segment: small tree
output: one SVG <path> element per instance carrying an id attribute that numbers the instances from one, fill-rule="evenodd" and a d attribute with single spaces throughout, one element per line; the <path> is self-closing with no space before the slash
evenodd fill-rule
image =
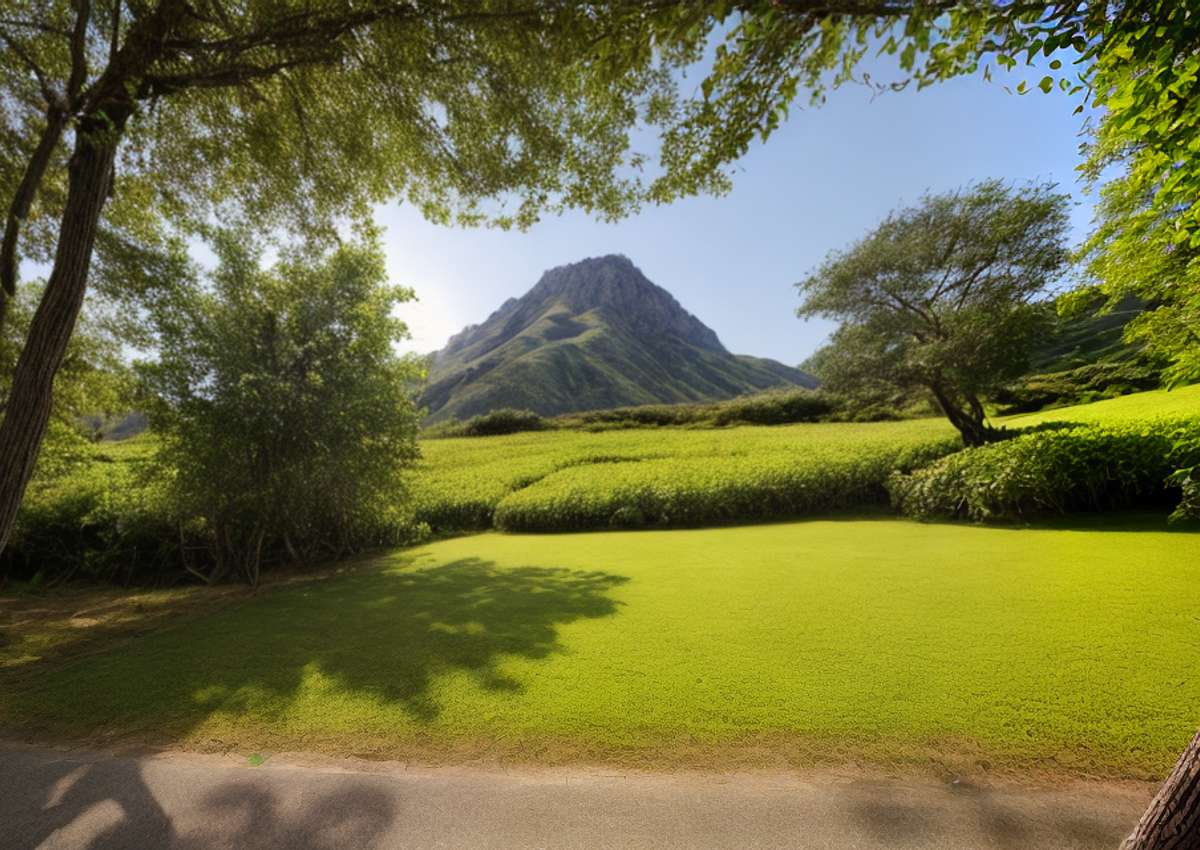
<path id="1" fill-rule="evenodd" d="M 820 268 L 797 285 L 805 301 L 798 310 L 800 317 L 822 316 L 843 322 L 827 347 L 812 361 L 831 390 L 853 392 L 886 386 L 927 390 L 969 446 L 980 444 L 996 436 L 986 419 L 983 400 L 988 392 L 1025 371 L 1031 347 L 1044 328 L 1045 312 L 1033 303 L 1066 268 L 1067 196 L 1055 193 L 1052 183 L 1016 188 L 991 180 L 961 191 L 924 197 L 917 206 L 892 213 L 875 231 L 844 252 L 831 254 Z"/>
<path id="2" fill-rule="evenodd" d="M 404 503 L 402 470 L 416 455 L 417 412 L 410 395 L 424 374 L 418 359 L 395 354 L 394 343 L 407 337 L 406 325 L 391 316 L 394 305 L 411 299 L 411 291 L 387 285 L 382 253 L 373 243 L 345 246 L 327 255 L 309 247 L 290 251 L 270 270 L 260 269 L 260 254 L 242 237 L 225 234 L 215 242 L 220 264 L 207 287 L 176 287 L 150 311 L 160 354 L 156 362 L 139 364 L 142 381 L 151 398 L 153 425 L 162 438 L 161 460 L 174 477 L 173 490 L 181 521 L 199 526 L 214 556 L 200 575 L 209 582 L 238 571 L 254 584 L 265 551 L 289 560 L 336 556 L 374 542 L 390 542 L 400 521 L 399 506 Z"/>

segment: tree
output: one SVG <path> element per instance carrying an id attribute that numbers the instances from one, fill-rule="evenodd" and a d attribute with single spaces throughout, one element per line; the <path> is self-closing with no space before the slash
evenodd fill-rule
<path id="1" fill-rule="evenodd" d="M 407 337 L 407 327 L 392 316 L 393 307 L 412 298 L 411 290 L 388 286 L 382 252 L 372 239 L 325 253 L 312 245 L 289 249 L 269 271 L 260 267 L 261 254 L 244 235 L 224 233 L 215 242 L 219 264 L 206 286 L 176 286 L 156 302 L 149 315 L 158 358 L 138 365 L 143 387 L 149 395 L 152 426 L 162 441 L 161 466 L 170 471 L 173 500 L 181 522 L 196 528 L 213 554 L 206 568 L 193 570 L 211 582 L 235 572 L 255 584 L 264 552 L 293 561 L 338 555 L 370 543 L 395 542 L 405 490 L 402 472 L 415 456 L 418 413 L 411 396 L 425 373 L 417 357 L 396 355 L 393 345 Z"/>
<path id="2" fill-rule="evenodd" d="M 255 1 L 231 8 L 219 0 L 9 0 L 0 21 L 0 191 L 9 201 L 0 253 L 0 318 L 14 292 L 19 259 L 53 260 L 51 275 L 13 378 L 14 401 L 0 424 L 0 549 L 7 538 L 48 417 L 52 384 L 92 271 L 93 285 L 120 288 L 149 278 L 164 239 L 238 215 L 263 227 L 285 224 L 322 232 L 339 215 L 365 215 L 369 203 L 403 195 L 434 220 L 526 225 L 541 213 L 573 206 L 615 218 L 652 201 L 729 186 L 728 164 L 777 127 L 801 88 L 820 101 L 829 85 L 845 82 L 873 46 L 898 56 L 904 79 L 921 85 L 976 70 L 989 56 L 1006 68 L 1036 55 L 1072 50 L 1087 67 L 1112 43 L 1162 65 L 1160 46 L 1182 49 L 1163 33 L 1181 22 L 1170 0 L 993 3 L 970 0 L 723 0 L 600 0 L 583 4 L 553 0 L 440 0 L 417 4 L 409 0 Z M 662 144 L 659 173 L 643 182 L 646 154 L 631 149 L 631 128 L 659 127 Z M 711 71 L 691 97 L 681 96 L 677 80 L 703 56 L 715 34 L 719 42 Z M 1044 76 L 1038 87 L 1084 89 L 1087 70 L 1075 78 Z M 1196 84 L 1170 80 L 1179 102 Z M 1163 141 L 1178 151 L 1187 133 Z M 1131 115 L 1156 102 L 1141 96 Z"/>
<path id="3" fill-rule="evenodd" d="M 1104 114 L 1094 135 L 1084 170 L 1095 184 L 1108 167 L 1124 165 L 1124 173 L 1102 186 L 1093 232 L 1079 253 L 1091 284 L 1061 299 L 1060 310 L 1069 313 L 1087 308 L 1098 292 L 1106 309 L 1112 309 L 1132 294 L 1147 303 L 1148 309 L 1127 326 L 1126 335 L 1169 363 L 1163 379 L 1168 387 L 1200 381 L 1200 239 L 1193 239 L 1188 226 L 1189 207 L 1174 196 L 1173 186 L 1190 181 L 1188 173 L 1197 157 L 1188 154 L 1178 161 L 1166 161 L 1167 154 L 1146 142 L 1142 124 L 1129 125 L 1118 111 Z M 1148 72 L 1145 67 L 1126 68 L 1114 73 L 1113 91 L 1137 84 Z M 1200 51 L 1182 61 L 1183 79 L 1200 74 Z M 1176 120 L 1170 114 L 1161 120 Z"/>
<path id="4" fill-rule="evenodd" d="M 327 235 L 338 217 L 366 218 L 370 203 L 403 196 L 435 220 L 526 224 L 543 211 L 576 206 L 611 218 L 636 205 L 638 156 L 630 149 L 629 128 L 672 113 L 675 95 L 669 69 L 690 62 L 710 25 L 706 10 L 648 1 L 596 3 L 352 0 L 316 3 L 263 0 L 232 6 L 218 0 L 12 0 L 0 18 L 1 186 L 10 200 L 0 257 L 0 302 L 12 298 L 19 258 L 50 259 L 51 273 L 12 377 L 11 401 L 0 424 L 0 548 L 7 537 L 49 416 L 53 378 L 64 355 L 92 271 L 100 271 L 100 284 L 119 287 L 159 257 L 171 235 L 202 231 L 215 220 L 240 220 Z"/>
<path id="5" fill-rule="evenodd" d="M 1067 199 L 1050 184 L 1013 187 L 991 180 L 959 192 L 925 196 L 918 205 L 892 213 L 869 235 L 843 252 L 831 254 L 821 267 L 797 285 L 804 300 L 797 313 L 802 317 L 822 316 L 843 322 L 825 351 L 813 361 L 831 390 L 855 392 L 885 384 L 903 390 L 926 389 L 969 446 L 992 440 L 997 432 L 987 424 L 983 401 L 988 392 L 1025 371 L 1030 350 L 1044 326 L 1044 313 L 1033 303 L 1066 267 Z"/>
<path id="6" fill-rule="evenodd" d="M 323 228 L 334 214 L 362 213 L 367 203 L 403 194 L 437 220 L 480 221 L 487 197 L 512 201 L 491 218 L 501 223 L 529 223 L 542 211 L 574 206 L 617 217 L 647 199 L 657 202 L 729 184 L 724 167 L 780 124 L 801 88 L 819 102 L 828 87 L 851 79 L 859 62 L 876 45 L 899 58 L 905 82 L 926 85 L 952 76 L 1054 56 L 1035 88 L 1100 92 L 1107 111 L 1144 144 L 1154 210 L 1177 226 L 1176 244 L 1200 242 L 1200 161 L 1192 154 L 1200 125 L 1200 12 L 1177 0 L 1080 0 L 1072 2 L 957 0 L 610 0 L 606 2 L 335 0 L 324 2 L 257 0 L 232 7 L 218 0 L 7 0 L 0 22 L 0 191 L 9 204 L 0 251 L 0 317 L 15 291 L 17 263 L 23 256 L 54 260 L 52 272 L 13 377 L 13 401 L 0 424 L 0 549 L 6 541 L 50 414 L 51 390 L 88 283 L 117 286 L 149 277 L 164 220 L 181 229 L 239 212 L 252 221 Z M 645 186 L 635 177 L 645 158 L 630 149 L 628 130 L 640 121 L 662 128 L 661 173 Z M 723 34 L 712 69 L 692 99 L 680 99 L 670 76 L 699 60 L 714 30 Z M 1106 84 L 1123 66 L 1143 69 L 1122 88 Z"/>

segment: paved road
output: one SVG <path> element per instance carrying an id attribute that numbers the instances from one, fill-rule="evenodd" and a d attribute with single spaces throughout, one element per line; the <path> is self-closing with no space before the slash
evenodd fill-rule
<path id="1" fill-rule="evenodd" d="M 839 850 L 879 848 L 1038 848 L 1115 848 L 1153 792 L 1149 787 L 1082 786 L 1055 790 L 989 790 L 945 784 L 854 779 L 832 775 L 622 775 L 580 771 L 495 772 L 443 769 L 406 769 L 404 765 L 267 762 L 254 768 L 243 758 L 173 754 L 132 757 L 25 749 L 0 747 L 0 846 L 9 850 L 44 848 L 229 850 L 367 848 L 685 848 L 689 850 L 768 848 Z"/>

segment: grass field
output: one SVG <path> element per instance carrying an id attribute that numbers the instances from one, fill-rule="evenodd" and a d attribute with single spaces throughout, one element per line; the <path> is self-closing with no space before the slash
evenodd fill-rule
<path id="1" fill-rule="evenodd" d="M 1015 427 L 1058 420 L 1084 423 L 1095 422 L 1113 422 L 1160 417 L 1188 417 L 1200 415 L 1200 383 L 1172 390 L 1154 390 L 1127 395 L 1086 404 L 1003 418 L 1000 423 Z"/>
<path id="2" fill-rule="evenodd" d="M 945 419 L 931 418 L 896 422 L 806 424 L 705 429 L 652 428 L 595 432 L 572 430 L 529 432 L 506 436 L 425 440 L 411 488 L 419 517 L 440 531 L 489 528 L 494 524 L 509 530 L 572 530 L 648 524 L 695 525 L 809 515 L 884 500 L 882 482 L 891 470 L 947 453 L 961 444 Z M 1049 421 L 1114 422 L 1153 417 L 1200 416 L 1200 385 L 1169 391 L 1156 391 L 1001 420 L 1000 425 L 1021 427 Z"/>
<path id="3" fill-rule="evenodd" d="M 1086 526 L 1012 530 L 870 518 L 702 530 L 590 533 L 565 536 L 481 535 L 443 541 L 366 563 L 350 575 L 269 590 L 74 661 L 20 665 L 0 671 L 0 726 L 6 735 L 162 743 L 250 752 L 289 749 L 410 757 L 428 761 L 598 762 L 625 765 L 739 767 L 851 762 L 1119 776 L 1161 776 L 1200 721 L 1200 681 L 1194 674 L 1200 627 L 1193 600 L 1200 575 L 1200 535 L 1166 529 L 1161 519 L 1106 517 Z"/>
<path id="4" fill-rule="evenodd" d="M 494 510 L 509 517 L 508 529 L 539 528 L 535 517 L 568 509 L 580 512 L 554 528 L 605 527 L 620 506 L 643 501 L 647 509 L 676 513 L 686 506 L 704 522 L 774 516 L 781 512 L 738 510 L 739 491 L 751 499 L 777 493 L 790 485 L 793 493 L 803 489 L 808 475 L 826 492 L 852 495 L 879 483 L 896 464 L 931 459 L 951 451 L 958 444 L 949 425 L 932 419 L 899 422 L 706 429 L 638 429 L 593 433 L 577 431 L 530 432 L 501 437 L 442 439 L 422 443 L 423 459 L 411 488 L 419 516 L 439 530 L 490 527 Z M 839 507 L 831 497 L 828 508 Z"/>

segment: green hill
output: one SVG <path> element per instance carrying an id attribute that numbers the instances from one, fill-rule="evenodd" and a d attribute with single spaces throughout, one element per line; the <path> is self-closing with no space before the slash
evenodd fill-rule
<path id="1" fill-rule="evenodd" d="M 1129 297 L 1111 312 L 1101 313 L 1099 309 L 1066 318 L 1055 317 L 1050 336 L 1034 355 L 1029 373 L 997 394 L 995 399 L 1006 413 L 1028 412 L 1046 407 L 1083 403 L 1156 388 L 1160 385 L 1161 365 L 1140 346 L 1125 342 L 1123 336 L 1126 325 L 1145 310 L 1144 302 Z"/>
<path id="2" fill-rule="evenodd" d="M 432 422 L 461 419 L 501 408 L 526 409 L 545 415 L 636 405 L 720 400 L 775 387 L 816 387 L 813 377 L 776 361 L 729 353 L 712 330 L 688 312 L 665 290 L 651 282 L 624 256 L 606 256 L 552 269 L 522 298 L 508 300 L 481 325 L 468 327 L 451 339 L 445 348 L 431 356 L 429 382 L 421 398 Z"/>

